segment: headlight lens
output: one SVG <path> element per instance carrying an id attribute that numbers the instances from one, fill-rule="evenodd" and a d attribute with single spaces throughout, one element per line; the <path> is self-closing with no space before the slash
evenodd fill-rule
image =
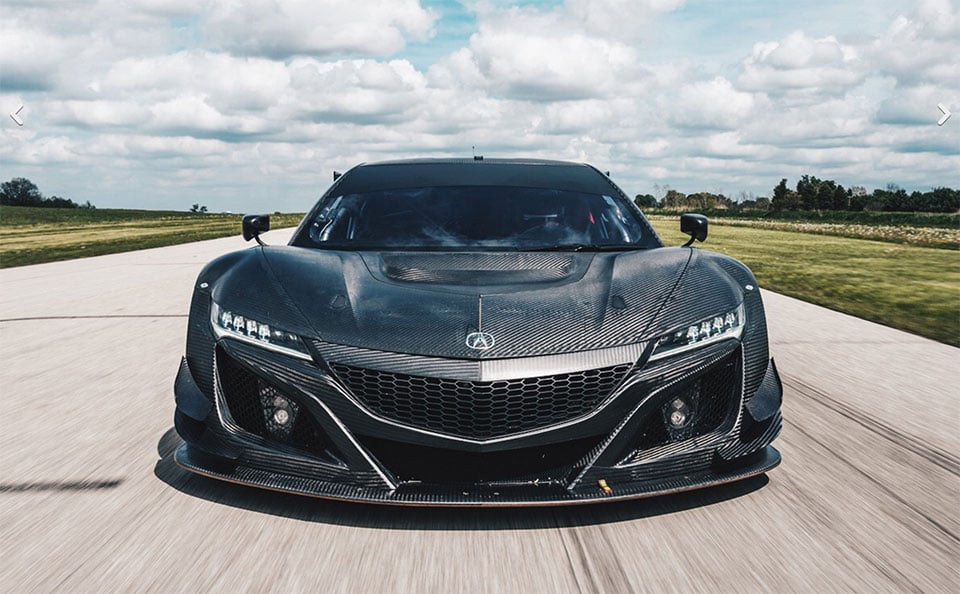
<path id="1" fill-rule="evenodd" d="M 659 338 L 650 359 L 651 361 L 694 349 L 729 338 L 739 337 L 742 333 L 745 322 L 745 312 L 742 304 L 735 309 L 725 314 L 708 318 Z"/>
<path id="2" fill-rule="evenodd" d="M 211 322 L 217 338 L 227 336 L 303 359 L 312 360 L 301 339 L 297 335 L 280 329 L 222 308 L 214 302 L 211 308 Z"/>

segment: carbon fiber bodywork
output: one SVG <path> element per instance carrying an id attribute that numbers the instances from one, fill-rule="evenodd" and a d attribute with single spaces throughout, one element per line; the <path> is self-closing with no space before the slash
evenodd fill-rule
<path id="1" fill-rule="evenodd" d="M 651 496 L 737 480 L 773 469 L 781 459 L 771 443 L 779 433 L 782 387 L 768 349 L 764 310 L 753 274 L 742 264 L 722 255 L 690 248 L 665 248 L 637 210 L 646 230 L 645 245 L 630 250 L 543 253 L 463 250 L 440 252 L 314 249 L 297 245 L 312 212 L 288 246 L 251 248 L 210 262 L 198 278 L 191 305 L 185 357 L 177 378 L 175 426 L 185 441 L 175 458 L 183 468 L 212 477 L 276 490 L 337 499 L 413 505 L 527 505 L 566 504 Z M 555 162 L 446 160 L 360 166 L 341 177 L 324 196 L 411 184 L 530 184 L 534 187 L 567 188 L 625 197 L 605 176 L 586 166 Z M 303 352 L 269 348 L 253 339 L 213 331 L 212 304 L 298 336 Z M 743 327 L 729 337 L 664 354 L 657 349 L 663 337 L 730 311 L 742 311 Z M 480 331 L 496 341 L 487 348 L 471 348 L 465 338 Z M 670 421 L 679 401 L 684 409 L 683 424 Z"/>

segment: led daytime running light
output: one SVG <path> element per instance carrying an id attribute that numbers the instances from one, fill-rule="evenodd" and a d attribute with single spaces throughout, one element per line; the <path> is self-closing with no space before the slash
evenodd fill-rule
<path id="1" fill-rule="evenodd" d="M 711 317 L 661 337 L 658 342 L 649 360 L 654 360 L 691 350 L 729 338 L 736 338 L 741 336 L 745 321 L 745 312 L 742 304 L 734 310 L 725 314 Z"/>
<path id="2" fill-rule="evenodd" d="M 218 338 L 226 336 L 308 360 L 312 359 L 297 335 L 271 326 L 267 324 L 224 309 L 214 302 L 211 308 L 211 321 L 214 331 Z"/>

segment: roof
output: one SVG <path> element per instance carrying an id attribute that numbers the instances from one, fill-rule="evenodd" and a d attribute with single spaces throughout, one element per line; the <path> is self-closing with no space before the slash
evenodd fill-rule
<path id="1" fill-rule="evenodd" d="M 386 189 L 439 186 L 505 186 L 551 188 L 600 194 L 619 193 L 610 180 L 590 165 L 579 163 L 538 159 L 501 159 L 441 158 L 437 159 L 416 159 L 388 161 L 358 165 L 341 176 L 330 190 L 340 194 L 360 193 Z"/>

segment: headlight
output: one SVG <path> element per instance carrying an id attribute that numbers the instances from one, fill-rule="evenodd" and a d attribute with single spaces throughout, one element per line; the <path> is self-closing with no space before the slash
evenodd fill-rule
<path id="1" fill-rule="evenodd" d="M 742 333 L 745 322 L 745 312 L 742 304 L 734 310 L 725 314 L 708 318 L 659 338 L 650 359 L 651 361 L 694 349 L 729 338 L 738 338 Z"/>
<path id="2" fill-rule="evenodd" d="M 214 302 L 211 308 L 211 323 L 215 334 L 218 338 L 226 336 L 306 360 L 312 360 L 301 339 L 295 334 L 271 326 L 267 324 L 224 309 Z"/>

